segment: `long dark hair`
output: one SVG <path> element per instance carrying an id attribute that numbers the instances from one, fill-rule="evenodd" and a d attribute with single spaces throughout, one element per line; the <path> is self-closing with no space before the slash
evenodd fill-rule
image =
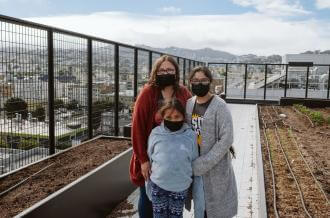
<path id="1" fill-rule="evenodd" d="M 176 79 L 175 80 L 174 88 L 176 91 L 179 87 L 180 75 L 180 71 L 179 66 L 176 61 L 172 56 L 166 55 L 164 55 L 162 56 L 156 60 L 153 66 L 150 74 L 150 78 L 148 82 L 151 85 L 157 87 L 156 80 L 156 76 L 158 71 L 160 67 L 163 62 L 168 61 L 174 66 L 175 70 Z"/>

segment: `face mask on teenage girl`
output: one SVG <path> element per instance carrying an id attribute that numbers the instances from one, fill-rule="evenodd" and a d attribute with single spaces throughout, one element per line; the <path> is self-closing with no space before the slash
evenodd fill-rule
<path id="1" fill-rule="evenodd" d="M 196 96 L 201 97 L 205 96 L 209 91 L 210 87 L 210 84 L 205 85 L 201 83 L 197 83 L 199 84 L 192 84 L 191 87 L 192 91 Z"/>
<path id="2" fill-rule="evenodd" d="M 176 131 L 180 130 L 184 122 L 183 120 L 181 121 L 171 121 L 164 119 L 164 124 L 169 130 L 173 132 Z"/>
<path id="3" fill-rule="evenodd" d="M 175 74 L 164 74 L 162 75 L 156 75 L 156 84 L 161 88 L 165 88 L 167 86 L 174 85 L 175 83 Z"/>

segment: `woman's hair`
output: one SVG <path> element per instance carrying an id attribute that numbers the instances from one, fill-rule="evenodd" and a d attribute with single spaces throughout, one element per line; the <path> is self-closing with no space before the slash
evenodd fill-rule
<path id="1" fill-rule="evenodd" d="M 194 68 L 191 72 L 189 77 L 189 81 L 191 81 L 193 77 L 194 77 L 197 72 L 203 72 L 206 77 L 208 77 L 209 81 L 210 79 L 210 83 L 212 82 L 213 78 L 212 74 L 208 67 L 202 66 L 198 66 Z"/>
<path id="2" fill-rule="evenodd" d="M 185 109 L 181 103 L 180 101 L 175 98 L 171 99 L 173 100 L 167 101 L 163 101 L 163 105 L 162 106 L 159 110 L 160 115 L 163 117 L 164 117 L 165 111 L 169 109 L 174 109 L 180 112 L 183 116 L 185 119 Z"/>
<path id="3" fill-rule="evenodd" d="M 156 82 L 156 78 L 157 72 L 158 72 L 160 67 L 163 62 L 168 61 L 174 66 L 175 70 L 175 75 L 176 75 L 174 87 L 176 90 L 179 86 L 180 76 L 180 71 L 179 66 L 176 61 L 172 56 L 166 55 L 164 55 L 157 59 L 153 66 L 150 74 L 150 78 L 148 82 L 149 84 L 153 86 L 157 86 Z"/>

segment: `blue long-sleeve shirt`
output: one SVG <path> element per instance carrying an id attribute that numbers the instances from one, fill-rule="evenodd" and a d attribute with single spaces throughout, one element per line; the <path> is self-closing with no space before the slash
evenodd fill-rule
<path id="1" fill-rule="evenodd" d="M 202 177 L 193 177 L 192 162 L 199 156 L 198 152 L 197 137 L 195 132 L 185 123 L 180 130 L 173 132 L 167 129 L 162 122 L 161 125 L 153 129 L 148 140 L 148 154 L 151 165 L 151 174 L 150 178 L 156 185 L 165 190 L 175 192 L 183 191 L 189 188 L 193 181 L 193 194 L 195 209 L 195 213 L 204 213 L 205 205 Z M 150 198 L 150 185 L 147 181 L 147 194 Z"/>

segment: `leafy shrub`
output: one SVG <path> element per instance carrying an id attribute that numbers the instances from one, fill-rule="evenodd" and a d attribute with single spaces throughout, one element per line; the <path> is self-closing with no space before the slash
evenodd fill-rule
<path id="1" fill-rule="evenodd" d="M 7 113 L 7 117 L 9 118 L 13 118 L 16 116 L 15 113 L 18 113 L 22 115 L 22 119 L 26 119 L 27 117 L 28 111 L 27 107 L 29 106 L 27 104 L 23 99 L 19 98 L 13 98 L 15 97 L 8 99 L 4 105 L 4 108 Z"/>
<path id="2" fill-rule="evenodd" d="M 45 121 L 46 115 L 45 108 L 41 106 L 43 105 L 38 105 L 34 111 L 32 112 L 32 116 L 38 119 L 38 121 Z"/>

